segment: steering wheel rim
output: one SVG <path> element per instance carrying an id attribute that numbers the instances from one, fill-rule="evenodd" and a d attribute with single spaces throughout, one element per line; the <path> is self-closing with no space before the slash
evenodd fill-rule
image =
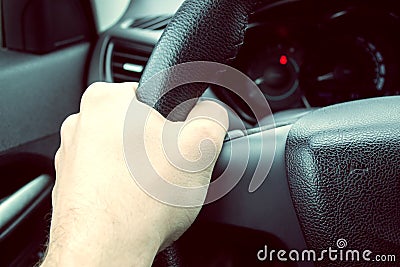
<path id="1" fill-rule="evenodd" d="M 362 231 L 366 224 L 360 224 L 354 229 L 342 221 L 347 219 L 350 224 L 362 218 L 351 218 L 351 213 L 344 212 L 345 218 L 340 214 L 328 217 L 331 221 L 327 222 L 325 216 L 331 212 L 338 211 L 331 207 L 336 196 L 326 194 L 326 188 L 337 188 L 335 182 L 327 179 L 317 162 L 328 158 L 338 152 L 326 137 L 338 131 L 345 137 L 361 130 L 364 124 L 373 127 L 381 124 L 393 134 L 398 135 L 398 127 L 393 127 L 393 121 L 400 125 L 400 118 L 392 114 L 400 114 L 399 106 L 400 98 L 390 97 L 373 100 L 357 101 L 326 108 L 312 113 L 289 127 L 281 134 L 284 144 L 279 152 L 283 155 L 278 163 L 286 167 L 286 173 L 281 174 L 286 180 L 290 201 L 286 199 L 288 208 L 294 210 L 294 214 L 288 215 L 302 238 L 298 236 L 300 248 L 305 240 L 305 248 L 320 250 L 335 245 L 332 238 L 325 237 L 331 235 L 338 239 L 353 238 L 351 246 L 354 249 L 361 248 L 366 249 L 364 245 L 380 244 L 369 249 L 388 254 L 393 253 L 400 254 L 400 233 L 392 226 L 400 224 L 399 210 L 390 203 L 400 199 L 396 194 L 383 204 L 392 214 L 388 221 L 391 227 L 385 235 L 380 235 L 378 227 L 385 219 L 378 215 L 379 223 L 369 221 L 374 227 L 362 232 L 361 236 L 355 236 L 352 231 Z M 186 0 L 163 33 L 151 56 L 141 79 L 137 94 L 139 100 L 153 107 L 170 120 L 184 120 L 196 101 L 189 102 L 174 113 L 170 114 L 180 103 L 197 98 L 206 90 L 208 84 L 187 84 L 167 93 L 167 81 L 146 90 L 141 90 L 143 84 L 149 81 L 158 72 L 182 63 L 197 61 L 213 61 L 228 64 L 232 62 L 243 42 L 249 16 L 261 2 L 266 5 L 269 1 L 243 0 L 206 0 L 202 1 Z M 348 195 L 337 203 L 344 205 L 348 201 L 360 201 L 370 194 L 371 201 L 382 200 L 373 189 L 356 196 Z M 369 162 L 361 167 L 343 166 L 350 169 L 350 174 L 356 170 L 376 170 L 383 167 L 382 163 Z M 337 129 L 326 127 L 313 127 L 312 123 L 335 122 L 337 112 L 342 116 L 341 125 L 337 125 Z M 387 131 L 374 131 L 375 137 L 385 140 L 397 148 L 399 144 L 398 140 L 387 138 Z M 384 189 L 393 192 L 390 188 L 400 189 L 400 185 L 395 178 L 382 181 Z M 386 114 L 377 117 L 368 111 L 367 105 L 385 110 Z M 367 139 L 357 140 L 352 145 L 362 153 L 368 150 L 365 144 L 361 145 Z M 358 174 L 357 183 L 368 183 L 368 179 L 373 179 L 370 174 Z M 179 266 L 172 256 L 162 263 L 171 266 Z M 400 176 L 400 167 L 392 167 L 390 169 L 396 179 Z M 390 151 L 390 158 L 399 158 L 399 151 Z M 311 211 L 303 202 L 314 200 Z M 313 148 L 326 149 L 329 153 L 317 153 Z M 348 180 L 343 188 L 347 186 L 354 188 L 354 181 Z M 335 178 L 341 180 L 347 175 L 345 171 Z M 313 138 L 321 133 L 324 141 Z M 377 145 L 374 140 L 368 140 L 368 144 L 373 146 Z M 380 214 L 376 206 L 371 212 L 375 214 Z M 331 263 L 331 266 L 342 266 L 340 262 Z M 346 266 L 354 266 L 358 263 L 350 262 Z M 244 133 L 243 138 L 254 138 L 254 134 L 247 137 Z M 299 172 L 308 179 L 300 179 Z M 224 164 L 217 163 L 217 169 Z M 368 219 L 374 221 L 375 215 Z M 212 211 L 214 207 L 204 209 Z M 352 116 L 355 111 L 359 116 Z M 327 263 L 323 261 L 317 265 Z M 305 264 L 301 266 L 314 266 Z M 323 168 L 329 168 L 326 164 Z M 352 211 L 356 211 L 353 206 Z M 308 160 L 304 161 L 305 156 Z"/>
<path id="2" fill-rule="evenodd" d="M 147 82 L 157 73 L 183 63 L 199 61 L 211 61 L 229 65 L 235 58 L 243 42 L 249 15 L 254 9 L 258 1 L 232 0 L 222 0 L 217 1 L 211 0 L 200 1 L 186 0 L 174 16 L 155 47 L 141 78 L 137 94 L 141 101 L 155 108 L 165 117 L 169 116 L 170 120 L 184 120 L 194 104 L 189 105 L 171 115 L 171 111 L 182 103 L 200 97 L 207 88 L 207 84 L 189 84 L 167 93 L 166 82 L 157 87 L 142 91 L 140 86 Z"/>

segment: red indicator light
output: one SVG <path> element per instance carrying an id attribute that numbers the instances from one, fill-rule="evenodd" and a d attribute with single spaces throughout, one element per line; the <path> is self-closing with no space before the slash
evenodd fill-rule
<path id="1" fill-rule="evenodd" d="M 283 55 L 280 57 L 280 64 L 282 65 L 286 65 L 288 63 L 288 59 L 287 56 Z"/>

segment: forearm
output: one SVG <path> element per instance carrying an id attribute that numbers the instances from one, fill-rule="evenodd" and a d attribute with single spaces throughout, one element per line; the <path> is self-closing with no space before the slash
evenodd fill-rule
<path id="1" fill-rule="evenodd" d="M 177 123 L 168 121 L 150 107 L 138 101 L 135 97 L 136 84 L 98 84 L 87 89 L 82 97 L 80 112 L 67 118 L 62 125 L 61 134 L 61 144 L 55 158 L 56 176 L 56 184 L 53 190 L 53 212 L 47 256 L 41 266 L 151 266 L 157 252 L 178 238 L 193 222 L 200 210 L 199 204 L 191 204 L 189 208 L 185 208 L 192 198 L 204 201 L 207 192 L 205 186 L 210 182 L 213 166 L 220 151 L 229 121 L 226 110 L 214 102 L 204 101 L 197 104 L 189 114 L 187 123 Z M 200 143 L 206 140 L 212 140 L 201 150 L 213 152 L 204 159 L 210 158 L 209 167 L 195 171 L 187 171 L 184 166 L 176 167 L 165 154 L 163 129 L 169 129 L 168 136 L 175 136 L 179 132 L 178 140 L 171 139 L 177 141 L 176 146 L 189 161 L 198 160 Z M 178 188 L 192 187 L 196 189 L 202 185 L 196 196 L 184 193 L 179 195 L 163 187 L 165 181 Z M 148 174 L 156 175 L 149 181 L 162 192 L 161 197 L 143 190 L 139 183 L 142 179 L 146 180 Z M 127 162 L 127 148 L 133 159 L 141 159 L 137 161 Z M 140 179 L 131 172 L 132 168 L 139 169 Z M 127 134 L 134 143 L 126 144 L 124 138 Z M 135 125 L 139 123 L 138 127 L 126 130 L 126 125 Z M 135 111 L 135 116 L 128 116 L 130 108 Z M 168 202 L 170 195 L 178 203 Z M 146 121 L 144 129 L 140 125 L 141 121 Z"/>

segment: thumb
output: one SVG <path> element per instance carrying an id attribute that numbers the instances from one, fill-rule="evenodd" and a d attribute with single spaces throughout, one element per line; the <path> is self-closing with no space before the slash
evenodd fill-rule
<path id="1" fill-rule="evenodd" d="M 213 167 L 217 158 L 221 150 L 223 141 L 229 126 L 229 121 L 226 109 L 217 103 L 212 101 L 204 101 L 197 103 L 188 116 L 181 129 L 178 139 L 178 144 L 182 155 L 189 161 L 199 161 L 199 163 L 206 161 Z"/>

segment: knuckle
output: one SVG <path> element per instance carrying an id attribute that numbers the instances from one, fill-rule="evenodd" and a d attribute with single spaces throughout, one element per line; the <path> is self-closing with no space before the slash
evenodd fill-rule
<path id="1" fill-rule="evenodd" d="M 202 140 L 207 140 L 211 141 L 214 145 L 218 144 L 223 141 L 223 136 L 224 136 L 222 128 L 218 123 L 212 122 L 204 122 L 198 129 L 199 139 Z"/>
<path id="2" fill-rule="evenodd" d="M 82 96 L 81 103 L 81 107 L 86 105 L 92 102 L 93 101 L 97 101 L 101 97 L 103 97 L 106 93 L 108 88 L 108 84 L 103 82 L 96 82 L 92 84 L 85 90 L 85 91 Z"/>
<path id="3" fill-rule="evenodd" d="M 56 168 L 57 167 L 60 161 L 60 158 L 61 148 L 59 148 L 56 153 L 54 158 L 54 162 Z"/>
<path id="4" fill-rule="evenodd" d="M 84 113 L 95 110 L 96 112 L 100 110 L 105 111 L 109 111 L 110 108 L 123 107 L 131 102 L 131 98 L 134 94 L 131 87 L 123 86 L 120 84 L 114 83 L 96 82 L 89 86 L 87 90 L 83 93 L 80 106 L 80 110 Z"/>
<path id="5" fill-rule="evenodd" d="M 52 195 L 51 199 L 52 197 L 52 206 L 55 207 L 56 200 L 57 194 L 57 182 L 53 187 L 51 194 Z"/>
<path id="6" fill-rule="evenodd" d="M 85 93 L 89 94 L 94 93 L 96 93 L 107 85 L 107 83 L 103 82 L 96 82 L 92 83 L 86 90 Z"/>
<path id="7" fill-rule="evenodd" d="M 77 115 L 78 114 L 74 114 L 69 116 L 64 120 L 64 121 L 61 126 L 60 132 L 62 137 L 63 137 L 69 134 L 70 129 L 74 127 L 76 123 Z"/>
<path id="8" fill-rule="evenodd" d="M 214 131 L 213 129 L 214 125 L 207 119 L 201 119 L 196 122 L 194 129 L 197 133 L 199 137 L 212 137 Z"/>

